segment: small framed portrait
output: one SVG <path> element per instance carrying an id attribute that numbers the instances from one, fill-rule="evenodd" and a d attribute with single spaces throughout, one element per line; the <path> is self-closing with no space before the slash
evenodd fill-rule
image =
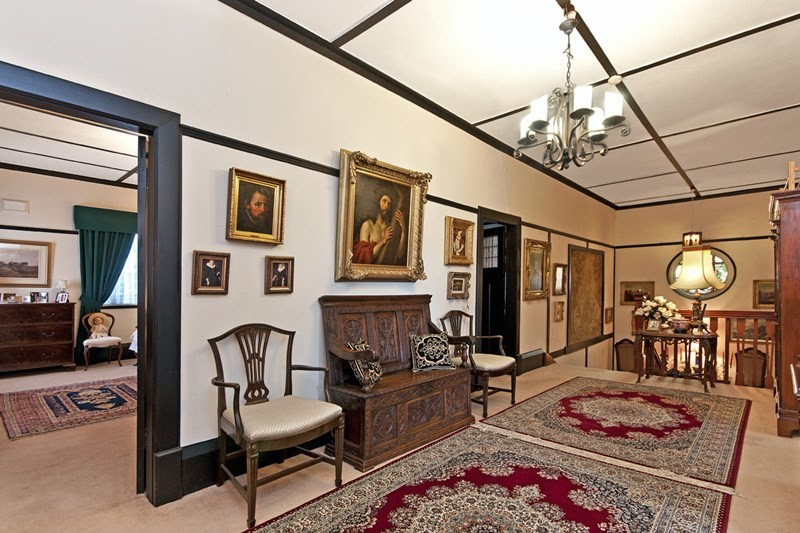
<path id="1" fill-rule="evenodd" d="M 24 241 L 0 239 L 0 286 L 11 287 L 50 287 L 50 267 L 52 260 L 52 251 L 53 243 L 47 242 Z"/>
<path id="2" fill-rule="evenodd" d="M 564 320 L 565 310 L 565 301 L 556 301 L 554 304 L 554 309 L 553 322 L 561 322 Z"/>
<path id="3" fill-rule="evenodd" d="M 463 272 L 449 272 L 448 276 L 447 299 L 468 299 L 470 286 L 471 273 Z"/>
<path id="4" fill-rule="evenodd" d="M 660 331 L 660 328 L 661 324 L 659 320 L 652 319 L 648 319 L 646 323 L 646 331 L 655 332 L 656 332 Z"/>
<path id="5" fill-rule="evenodd" d="M 604 309 L 604 323 L 607 324 L 612 323 L 614 319 L 614 309 L 613 307 L 609 307 Z"/>
<path id="6" fill-rule="evenodd" d="M 294 271 L 294 257 L 276 257 L 266 256 L 265 281 L 265 294 L 278 293 L 289 293 L 293 292 Z"/>
<path id="7" fill-rule="evenodd" d="M 195 295 L 206 294 L 228 294 L 229 276 L 229 266 L 230 254 L 228 253 L 203 251 L 193 251 L 193 266 L 192 287 L 191 294 Z"/>
<path id="8" fill-rule="evenodd" d="M 285 180 L 279 179 L 232 167 L 229 172 L 228 207 L 226 238 L 230 240 L 241 240 L 283 245 L 284 240 Z"/>
<path id="9" fill-rule="evenodd" d="M 414 281 L 426 278 L 422 257 L 423 211 L 431 174 L 404 169 L 372 158 L 360 152 L 341 150 L 336 251 L 335 280 L 385 280 Z"/>
<path id="10" fill-rule="evenodd" d="M 774 309 L 775 303 L 775 280 L 753 280 L 753 309 Z"/>
<path id="11" fill-rule="evenodd" d="M 475 224 L 470 221 L 447 216 L 445 219 L 444 265 L 471 265 L 473 262 L 473 248 L 474 230 Z"/>
<path id="12" fill-rule="evenodd" d="M 68 303 L 69 301 L 69 293 L 65 291 L 62 291 L 57 293 L 55 300 L 58 303 Z"/>
<path id="13" fill-rule="evenodd" d="M 566 295 L 568 265 L 564 264 L 556 263 L 553 266 L 553 296 Z"/>
<path id="14" fill-rule="evenodd" d="M 547 298 L 549 291 L 550 251 L 551 247 L 550 243 L 529 239 L 525 239 L 524 270 L 525 275 L 524 286 L 524 300 L 529 300 L 543 298 Z"/>
<path id="15" fill-rule="evenodd" d="M 15 303 L 16 301 L 16 293 L 9 292 L 5 292 L 0 294 L 0 303 Z"/>
<path id="16" fill-rule="evenodd" d="M 654 296 L 655 290 L 655 281 L 622 281 L 620 284 L 620 305 L 637 306 L 646 299 Z"/>

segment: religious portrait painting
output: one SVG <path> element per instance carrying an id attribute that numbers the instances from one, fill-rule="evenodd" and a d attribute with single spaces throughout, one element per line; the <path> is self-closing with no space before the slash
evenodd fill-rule
<path id="1" fill-rule="evenodd" d="M 193 251 L 193 270 L 191 294 L 195 295 L 206 294 L 227 294 L 228 292 L 230 254 L 221 252 L 199 251 Z"/>
<path id="2" fill-rule="evenodd" d="M 294 276 L 294 257 L 276 257 L 266 256 L 265 281 L 265 294 L 278 293 L 289 293 L 293 292 Z"/>
<path id="3" fill-rule="evenodd" d="M 412 171 L 381 162 L 362 153 L 342 150 L 341 155 L 336 264 L 336 280 L 403 280 L 414 281 L 425 278 L 421 252 L 422 244 L 423 208 L 431 175 Z"/>
<path id="4" fill-rule="evenodd" d="M 284 244 L 284 221 L 285 181 L 275 178 L 232 167 L 229 172 L 228 209 L 226 238 L 230 240 L 241 240 L 275 244 Z"/>
<path id="5" fill-rule="evenodd" d="M 471 265 L 473 262 L 473 256 L 474 222 L 447 216 L 445 220 L 444 265 Z"/>

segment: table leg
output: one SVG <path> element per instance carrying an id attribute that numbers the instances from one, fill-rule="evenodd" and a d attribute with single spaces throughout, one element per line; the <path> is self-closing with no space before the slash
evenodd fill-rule
<path id="1" fill-rule="evenodd" d="M 636 383 L 640 383 L 641 382 L 643 367 L 643 355 L 642 345 L 643 341 L 642 336 L 637 334 L 635 338 L 634 345 L 634 353 L 637 369 L 637 373 L 638 375 Z"/>

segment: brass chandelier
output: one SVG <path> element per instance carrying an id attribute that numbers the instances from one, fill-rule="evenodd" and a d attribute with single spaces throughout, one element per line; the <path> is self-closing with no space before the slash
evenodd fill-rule
<path id="1" fill-rule="evenodd" d="M 573 163 L 580 168 L 593 159 L 595 155 L 605 156 L 609 148 L 604 142 L 610 131 L 619 129 L 622 137 L 630 134 L 630 127 L 622 113 L 623 99 L 617 91 L 606 91 L 604 108 L 592 107 L 592 86 L 576 86 L 571 80 L 571 34 L 577 25 L 577 13 L 571 4 L 567 3 L 564 8 L 565 19 L 558 28 L 567 36 L 567 67 L 565 88 L 557 87 L 548 95 L 542 96 L 531 102 L 530 111 L 520 122 L 520 138 L 513 157 L 520 158 L 523 150 L 545 145 L 545 150 L 542 162 L 546 168 L 566 169 Z M 612 84 L 618 84 L 622 78 L 615 76 L 608 80 Z"/>

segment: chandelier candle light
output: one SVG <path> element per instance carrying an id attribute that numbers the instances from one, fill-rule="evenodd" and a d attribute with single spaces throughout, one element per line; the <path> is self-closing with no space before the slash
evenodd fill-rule
<path id="1" fill-rule="evenodd" d="M 550 95 L 544 95 L 531 102 L 530 111 L 520 122 L 520 138 L 513 157 L 523 157 L 520 151 L 545 144 L 543 163 L 546 168 L 567 169 L 571 162 L 580 167 L 591 161 L 596 153 L 605 156 L 609 147 L 603 142 L 612 130 L 619 129 L 623 137 L 630 133 L 630 127 L 622 114 L 623 98 L 618 92 L 606 91 L 604 108 L 592 107 L 592 86 L 576 87 L 571 80 L 571 34 L 577 25 L 577 14 L 572 5 L 568 2 L 564 8 L 565 19 L 558 28 L 567 36 L 567 67 L 565 88 L 555 88 Z M 613 86 L 621 82 L 620 76 L 613 76 L 608 80 Z"/>

